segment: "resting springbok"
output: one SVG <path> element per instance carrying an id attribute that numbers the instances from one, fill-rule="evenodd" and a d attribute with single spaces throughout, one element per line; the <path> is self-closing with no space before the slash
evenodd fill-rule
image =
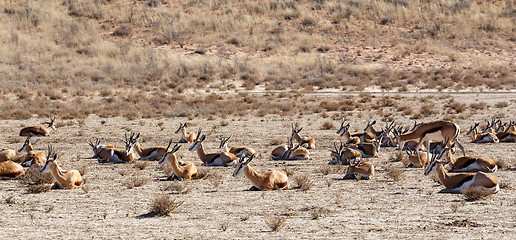
<path id="1" fill-rule="evenodd" d="M 480 133 L 478 132 L 477 128 L 480 123 L 474 123 L 470 128 L 466 134 L 467 135 L 472 135 L 472 142 L 475 143 L 498 143 L 499 141 L 498 137 L 493 133 L 492 132 Z"/>
<path id="2" fill-rule="evenodd" d="M 374 167 L 372 163 L 368 162 L 363 162 L 360 160 L 354 160 L 349 163 L 349 166 L 346 173 L 344 177 L 344 179 L 369 180 L 373 179 L 374 175 Z"/>
<path id="3" fill-rule="evenodd" d="M 114 153 L 114 149 L 115 149 L 113 145 L 101 145 L 101 139 L 97 138 L 94 144 L 90 139 L 87 143 L 91 146 L 94 153 L 94 156 L 86 159 L 96 159 L 100 162 L 98 163 L 104 162 L 108 162 L 112 160 Z"/>
<path id="4" fill-rule="evenodd" d="M 375 140 L 376 138 L 374 134 L 368 131 L 356 133 L 351 134 L 349 131 L 350 125 L 350 123 L 345 124 L 345 120 L 342 120 L 340 128 L 337 131 L 337 133 L 346 138 L 347 142 L 348 143 L 352 143 L 356 142 L 356 138 L 359 138 L 360 142 L 370 142 Z"/>
<path id="5" fill-rule="evenodd" d="M 134 144 L 134 149 L 140 157 L 139 161 L 140 160 L 158 160 L 162 159 L 162 158 L 166 152 L 166 148 L 162 146 L 156 146 L 145 148 L 142 147 L 137 138 L 135 145 Z M 139 137 L 139 132 L 138 135 Z"/>
<path id="6" fill-rule="evenodd" d="M 362 156 L 361 152 L 357 150 L 350 148 L 346 147 L 341 141 L 339 149 L 337 146 L 335 142 L 334 145 L 335 151 L 334 151 L 330 149 L 331 155 L 331 161 L 327 164 L 333 165 L 340 164 L 338 163 L 345 165 L 349 165 L 350 161 L 353 160 L 360 160 Z"/>
<path id="7" fill-rule="evenodd" d="M 250 155 L 257 154 L 257 152 L 253 149 L 249 147 L 242 146 L 238 146 L 229 148 L 227 144 L 227 143 L 231 138 L 233 136 L 227 137 L 229 138 L 219 137 L 219 138 L 221 141 L 219 148 L 223 148 L 225 152 L 231 153 L 238 157 L 240 157 L 243 155 Z"/>
<path id="8" fill-rule="evenodd" d="M 449 147 L 447 147 L 440 150 L 437 160 L 441 160 L 444 156 L 451 166 L 450 172 L 473 172 L 475 171 L 494 172 L 497 170 L 497 166 L 494 160 L 490 159 L 492 158 L 473 156 L 465 156 L 457 158 L 454 158 L 452 153 Z"/>
<path id="9" fill-rule="evenodd" d="M 53 129 L 54 131 L 56 130 L 55 121 L 55 117 L 52 117 L 50 122 L 46 122 L 43 124 L 48 124 L 48 126 L 47 127 L 41 126 L 36 126 L 26 127 L 21 130 L 19 134 L 19 136 L 28 136 L 32 135 L 37 136 L 47 136 L 51 135 L 49 134 Z"/>
<path id="10" fill-rule="evenodd" d="M 428 166 L 425 170 L 424 175 L 437 174 L 439 180 L 446 188 L 439 192 L 448 193 L 460 193 L 465 190 L 470 189 L 480 189 L 494 193 L 498 192 L 500 188 L 499 187 L 498 180 L 493 176 L 489 174 L 482 172 L 472 172 L 452 173 L 448 173 L 445 169 L 443 165 L 449 162 L 440 162 L 436 160 L 440 154 L 435 154 L 432 156 L 432 160 Z"/>
<path id="11" fill-rule="evenodd" d="M 180 132 L 181 131 L 182 138 L 180 139 L 179 143 L 193 143 L 197 138 L 196 134 L 192 132 L 186 131 L 186 127 L 187 127 L 186 123 L 180 123 L 180 124 L 179 128 L 175 131 L 176 134 Z"/>
<path id="12" fill-rule="evenodd" d="M 226 152 L 213 153 L 207 154 L 204 149 L 202 142 L 206 139 L 206 135 L 204 134 L 201 135 L 202 129 L 203 128 L 199 128 L 196 139 L 193 143 L 189 148 L 189 151 L 196 151 L 200 159 L 203 163 L 203 165 L 210 166 L 230 166 L 235 163 L 237 158 L 234 154 Z"/>
<path id="13" fill-rule="evenodd" d="M 124 142 L 125 144 L 125 149 L 115 149 L 117 148 L 112 149 L 113 153 L 112 152 L 112 157 L 106 160 L 102 161 L 99 160 L 99 163 L 113 162 L 114 163 L 127 163 L 136 160 L 136 156 L 133 150 L 135 145 L 138 140 L 139 136 L 139 134 L 135 135 L 132 131 L 129 140 L 127 137 L 127 133 L 124 134 L 125 138 Z M 109 152 L 110 151 L 110 147 L 105 149 Z"/>
<path id="14" fill-rule="evenodd" d="M 443 142 L 446 138 L 450 140 L 445 147 L 449 147 L 452 143 L 456 143 L 458 147 L 462 150 L 464 157 L 465 153 L 463 146 L 458 140 L 458 136 L 460 132 L 460 127 L 456 124 L 452 122 L 448 121 L 442 121 L 440 120 L 421 124 L 415 128 L 412 132 L 398 135 L 398 141 L 400 148 L 404 146 L 404 142 L 411 140 L 419 140 L 418 144 L 415 149 L 419 160 L 421 160 L 419 153 L 419 149 L 424 142 L 427 142 L 427 156 L 429 156 L 430 146 L 431 141 Z M 422 165 L 421 161 L 419 165 Z"/>
<path id="15" fill-rule="evenodd" d="M 294 147 L 292 141 L 292 137 L 288 139 L 288 145 L 281 145 L 277 147 L 272 151 L 271 155 L 271 159 L 274 160 L 305 160 L 309 159 L 309 153 L 308 149 L 305 148 L 299 145 L 299 144 Z"/>
<path id="16" fill-rule="evenodd" d="M 165 153 L 159 161 L 158 164 L 163 164 L 166 158 L 172 166 L 173 172 L 166 180 L 174 180 L 176 179 L 180 181 L 185 180 L 191 180 L 191 178 L 197 175 L 197 169 L 195 165 L 191 162 L 181 162 L 180 164 L 175 153 L 179 150 L 180 147 L 177 142 L 170 152 L 170 147 L 174 140 L 170 139 L 168 145 L 165 150 Z"/>
<path id="17" fill-rule="evenodd" d="M 27 167 L 29 167 L 35 164 L 45 164 L 46 160 L 45 155 L 43 152 L 35 152 L 32 144 L 36 144 L 37 140 L 32 143 L 30 141 L 32 135 L 29 135 L 26 139 L 23 146 L 17 151 L 19 152 L 26 151 L 27 153 L 22 164 L 22 166 Z"/>
<path id="18" fill-rule="evenodd" d="M 23 168 L 22 165 L 19 164 L 10 160 L 6 160 L 8 161 L 4 161 L 0 162 L 0 177 L 5 178 L 14 178 L 25 173 Z"/>
<path id="19" fill-rule="evenodd" d="M 294 138 L 300 145 L 301 146 L 307 149 L 315 149 L 315 140 L 311 137 L 304 137 L 304 138 L 299 135 L 299 132 L 304 128 L 299 128 L 299 124 L 297 122 L 296 124 L 292 124 L 292 134 Z"/>
<path id="20" fill-rule="evenodd" d="M 509 124 L 509 126 L 505 129 L 504 130 L 497 133 L 496 134 L 500 142 L 515 142 L 516 140 L 516 122 L 511 121 Z"/>
<path id="21" fill-rule="evenodd" d="M 421 162 L 419 161 L 418 154 L 414 152 L 416 151 L 414 150 L 406 150 L 406 152 L 408 155 L 408 159 L 410 162 L 407 167 L 415 168 L 419 168 L 426 167 L 428 163 L 428 159 L 427 152 L 425 151 L 420 151 L 419 155 L 421 158 Z"/>
<path id="22" fill-rule="evenodd" d="M 287 189 L 289 188 L 288 177 L 285 171 L 280 171 L 273 169 L 269 169 L 267 173 L 261 174 L 255 171 L 249 164 L 255 155 L 253 154 L 249 156 L 244 154 L 240 158 L 237 166 L 232 175 L 235 177 L 243 173 L 254 185 L 248 190 L 266 190 Z"/>
<path id="23" fill-rule="evenodd" d="M 41 173 L 51 173 L 57 183 L 57 187 L 63 189 L 61 188 L 68 189 L 72 189 L 80 187 L 83 181 L 81 175 L 78 170 L 67 170 L 65 171 L 60 168 L 56 161 L 57 157 L 56 152 L 55 154 L 51 145 L 49 145 L 49 153 L 47 157 L 47 161 L 41 170 Z"/>
<path id="24" fill-rule="evenodd" d="M 12 160 L 16 155 L 16 151 L 11 149 L 9 149 L 3 148 L 5 149 L 0 149 L 0 162 Z"/>
<path id="25" fill-rule="evenodd" d="M 361 152 L 362 158 L 366 158 L 375 157 L 375 158 L 379 157 L 378 151 L 379 152 L 381 146 L 380 142 L 382 142 L 383 136 L 382 137 L 381 135 L 379 140 L 375 140 L 371 143 L 367 142 L 363 142 L 356 144 L 351 144 L 347 147 L 357 150 Z"/>

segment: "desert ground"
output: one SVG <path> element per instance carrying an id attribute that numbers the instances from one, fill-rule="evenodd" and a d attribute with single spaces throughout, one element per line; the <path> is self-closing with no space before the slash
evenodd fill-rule
<path id="1" fill-rule="evenodd" d="M 423 175 L 423 170 L 407 168 L 395 156 L 399 150 L 382 147 L 379 158 L 370 159 L 376 167 L 376 177 L 371 181 L 342 180 L 347 166 L 328 166 L 329 150 L 340 138 L 335 132 L 336 128 L 322 129 L 323 123 L 329 121 L 337 127 L 341 120 L 324 119 L 318 115 L 299 115 L 294 117 L 252 116 L 203 119 L 169 118 L 137 120 L 130 121 L 124 118 L 102 118 L 92 115 L 83 121 L 67 120 L 49 137 L 41 137 L 35 149 L 46 152 L 46 144 L 52 144 L 59 153 L 58 162 L 63 169 L 85 169 L 86 181 L 82 189 L 29 193 L 22 180 L 2 180 L 0 184 L 2 238 L 10 239 L 23 238 L 151 238 L 166 239 L 289 238 L 427 238 L 463 239 L 468 238 L 511 239 L 516 235 L 514 216 L 516 198 L 514 187 L 514 165 L 516 161 L 515 143 L 474 144 L 463 134 L 474 119 L 456 119 L 462 129 L 461 138 L 468 155 L 479 155 L 505 161 L 506 167 L 494 173 L 502 185 L 500 192 L 478 201 L 465 201 L 463 195 L 437 193 L 444 187 L 431 178 Z M 92 156 L 93 152 L 86 142 L 91 138 L 102 137 L 103 141 L 121 147 L 124 133 L 132 131 L 142 133 L 142 146 L 165 145 L 170 138 L 178 140 L 180 134 L 173 134 L 180 122 L 188 122 L 190 131 L 202 127 L 207 134 L 205 146 L 208 152 L 220 151 L 218 137 L 233 135 L 230 145 L 250 146 L 257 150 L 260 156 L 249 164 L 260 173 L 270 168 L 288 170 L 291 190 L 269 191 L 247 191 L 252 185 L 245 176 L 231 177 L 234 167 L 204 167 L 194 152 L 187 151 L 188 144 L 184 144 L 177 154 L 183 161 L 193 161 L 201 172 L 209 171 L 206 177 L 185 182 L 165 181 L 167 175 L 156 161 L 150 161 L 147 167 L 141 170 L 138 163 L 120 164 L 101 164 L 94 160 L 80 159 Z M 304 128 L 301 135 L 310 135 L 316 139 L 317 149 L 310 151 L 311 160 L 287 161 L 272 161 L 269 156 L 275 142 L 286 142 L 292 122 L 299 122 Z M 17 136 L 21 127 L 40 123 L 40 119 L 22 120 L 1 120 L 2 135 L 1 146 L 17 150 L 23 143 L 24 137 Z M 153 200 L 160 195 L 169 195 L 178 202 L 182 202 L 170 216 L 154 216 L 149 213 Z M 453 96 L 456 101 L 465 102 L 491 98 L 488 94 L 458 94 Z M 273 232 L 266 222 L 277 218 L 285 218 L 284 227 Z M 403 169 L 402 179 L 395 181 L 386 175 L 389 167 Z M 352 129 L 359 130 L 365 126 L 367 118 L 354 117 L 347 120 L 352 123 Z M 295 179 L 300 176 L 310 179 L 312 186 L 304 189 L 296 189 Z M 412 123 L 410 119 L 401 116 L 394 119 L 399 123 L 408 126 Z M 497 99 L 513 99 L 513 94 L 496 94 Z M 514 116 L 514 101 L 505 116 Z M 142 186 L 131 186 L 135 181 L 143 181 Z M 436 116 L 425 121 L 440 118 Z"/>

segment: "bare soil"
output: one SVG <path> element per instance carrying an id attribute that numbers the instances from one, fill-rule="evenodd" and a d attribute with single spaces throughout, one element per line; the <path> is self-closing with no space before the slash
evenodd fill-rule
<path id="1" fill-rule="evenodd" d="M 164 239 L 229 239 L 268 238 L 277 239 L 322 238 L 326 239 L 359 238 L 475 239 L 479 238 L 512 239 L 516 236 L 516 192 L 514 188 L 516 155 L 515 143 L 473 144 L 463 133 L 474 120 L 478 121 L 492 116 L 491 110 L 484 110 L 484 118 L 456 120 L 463 132 L 460 137 L 469 155 L 479 155 L 505 161 L 510 169 L 501 169 L 494 174 L 504 186 L 499 193 L 479 201 L 465 202 L 462 195 L 437 193 L 444 187 L 423 174 L 423 170 L 405 168 L 401 162 L 393 162 L 389 159 L 399 150 L 382 147 L 379 158 L 371 159 L 376 167 L 376 175 L 373 181 L 342 180 L 347 167 L 331 166 L 331 173 L 323 175 L 329 159 L 329 150 L 339 138 L 334 129 L 322 130 L 323 122 L 332 121 L 336 127 L 341 122 L 316 115 L 300 115 L 293 117 L 281 117 L 269 115 L 262 117 L 249 116 L 206 119 L 169 118 L 136 120 L 130 121 L 123 118 L 102 118 L 92 115 L 83 122 L 79 120 L 61 120 L 67 124 L 60 127 L 49 137 L 41 138 L 35 149 L 46 152 L 46 144 L 53 144 L 60 154 L 58 162 L 63 169 L 77 169 L 87 165 L 85 189 L 57 190 L 30 195 L 20 180 L 0 180 L 0 210 L 2 212 L 0 238 L 5 239 L 52 238 L 58 239 L 101 238 L 141 239 L 145 238 Z M 297 189 L 278 191 L 247 191 L 252 183 L 243 176 L 231 177 L 232 167 L 210 167 L 212 177 L 186 182 L 187 193 L 179 194 L 166 189 L 171 183 L 157 162 L 151 162 L 143 171 L 131 164 L 100 164 L 95 160 L 79 159 L 92 156 L 87 140 L 94 137 L 101 137 L 104 143 L 122 147 L 123 134 L 130 131 L 141 132 L 142 146 L 165 145 L 170 138 L 179 139 L 179 135 L 174 133 L 180 122 L 188 122 L 190 132 L 201 126 L 207 134 L 206 148 L 208 152 L 220 151 L 217 137 L 233 135 L 229 145 L 247 145 L 257 150 L 260 156 L 251 163 L 255 170 L 263 172 L 270 168 L 287 169 L 292 172 L 291 180 L 297 175 L 309 174 L 313 185 L 307 192 Z M 270 143 L 278 139 L 285 142 L 292 122 L 298 122 L 304 127 L 301 135 L 310 135 L 316 139 L 317 149 L 311 151 L 311 161 L 271 161 L 269 155 L 274 146 Z M 17 135 L 21 127 L 42 123 L 43 119 L 0 120 L 1 135 L 0 146 L 15 149 L 22 146 L 24 138 Z M 171 216 L 155 217 L 148 215 L 153 200 L 162 193 L 184 202 Z M 510 94 L 453 94 L 455 101 L 469 103 L 479 99 L 486 102 L 505 99 L 509 102 L 516 95 Z M 196 154 L 187 150 L 188 145 L 183 145 L 178 153 L 182 160 L 194 162 L 200 171 L 206 171 Z M 265 220 L 282 216 L 286 219 L 284 227 L 278 232 L 271 231 Z M 396 182 L 388 178 L 386 170 L 390 167 L 399 167 L 405 172 L 403 178 Z M 369 118 L 349 118 L 353 130 L 361 130 Z M 135 178 L 149 179 L 145 185 L 129 189 L 127 182 Z M 512 106 L 505 114 L 505 120 L 513 120 L 515 110 Z M 397 116 L 396 121 L 407 126 L 411 124 L 411 119 Z M 218 182 L 216 175 L 221 175 L 222 183 Z M 315 211 L 322 214 L 314 219 Z M 436 116 L 423 121 L 440 118 Z"/>

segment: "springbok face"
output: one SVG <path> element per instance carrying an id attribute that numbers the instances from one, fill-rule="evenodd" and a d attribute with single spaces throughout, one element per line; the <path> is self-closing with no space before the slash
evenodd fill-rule
<path id="1" fill-rule="evenodd" d="M 470 134 L 478 127 L 479 123 L 475 123 L 471 126 L 470 127 L 467 133 L 465 134 L 468 135 Z"/>
<path id="2" fill-rule="evenodd" d="M 32 144 L 35 144 L 39 141 L 37 140 L 35 141 L 31 144 L 30 140 L 33 135 L 31 135 L 27 137 L 25 141 L 23 146 L 17 151 L 20 152 L 27 150 L 28 146 L 30 148 L 32 148 Z"/>
<path id="3" fill-rule="evenodd" d="M 95 153 L 97 152 L 97 151 L 100 147 L 101 140 L 97 138 L 95 141 L 95 143 L 94 143 L 90 140 L 89 139 L 88 143 Z"/>
<path id="4" fill-rule="evenodd" d="M 180 132 L 180 131 L 186 127 L 186 123 L 182 124 L 184 123 L 180 123 L 180 124 L 179 128 L 175 131 L 176 134 Z"/>
<path id="5" fill-rule="evenodd" d="M 424 173 L 424 175 L 428 175 L 432 174 L 433 175 L 436 171 L 437 165 L 437 161 L 432 160 L 425 170 Z"/>
<path id="6" fill-rule="evenodd" d="M 165 153 L 161 159 L 160 159 L 158 163 L 161 164 L 163 164 L 166 158 L 171 154 L 173 154 L 178 151 L 181 146 L 176 143 L 174 147 L 173 147 L 171 151 L 169 151 L 170 147 L 173 142 L 173 139 L 170 139 L 167 147 L 165 151 Z"/>
<path id="7" fill-rule="evenodd" d="M 249 163 L 254 157 L 255 156 L 254 154 L 250 156 L 249 156 L 247 161 L 245 161 L 245 158 L 248 156 L 245 154 L 243 154 L 240 158 L 236 168 L 233 173 L 232 176 L 235 177 L 243 173 L 244 171 L 247 167 Z"/>
<path id="8" fill-rule="evenodd" d="M 48 147 L 48 151 L 47 160 L 45 164 L 41 169 L 40 172 L 43 173 L 49 173 L 51 170 L 51 166 L 53 163 L 57 158 L 57 153 L 54 153 L 53 148 L 49 143 Z M 51 158 L 52 154 L 54 156 Z"/>
<path id="9" fill-rule="evenodd" d="M 376 120 L 371 121 L 373 122 L 368 122 L 366 126 L 363 131 L 367 131 L 367 129 L 368 129 L 374 125 L 375 123 L 376 125 Z"/>
<path id="10" fill-rule="evenodd" d="M 345 124 L 345 119 L 343 119 L 341 123 L 340 127 L 337 131 L 336 133 L 341 135 L 342 136 L 346 130 L 347 129 L 349 128 L 349 123 L 347 124 Z"/>
<path id="11" fill-rule="evenodd" d="M 206 136 L 207 135 L 203 134 L 201 136 L 202 130 L 202 128 L 199 128 L 196 138 L 193 144 L 189 147 L 189 151 L 193 151 L 197 149 L 202 143 L 205 140 Z"/>
<path id="12" fill-rule="evenodd" d="M 221 148 L 225 146 L 232 136 L 231 136 L 227 138 L 222 137 L 218 138 L 222 141 L 221 142 L 219 146 L 219 148 Z"/>
<path id="13" fill-rule="evenodd" d="M 132 132 L 129 139 L 127 139 L 127 134 L 125 134 L 125 139 L 124 143 L 126 144 L 125 150 L 125 154 L 128 155 L 131 153 L 132 153 L 133 149 L 134 146 L 139 139 L 140 133 L 136 134 L 136 136 L 135 137 L 135 133 Z"/>

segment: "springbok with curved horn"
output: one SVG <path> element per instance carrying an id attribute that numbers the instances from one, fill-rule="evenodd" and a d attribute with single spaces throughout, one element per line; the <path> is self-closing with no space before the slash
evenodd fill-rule
<path id="1" fill-rule="evenodd" d="M 196 134 L 192 132 L 186 131 L 187 124 L 185 123 L 180 123 L 180 124 L 179 128 L 175 131 L 176 134 L 180 132 L 181 132 L 182 137 L 179 141 L 179 143 L 193 143 L 197 138 Z"/>
<path id="2" fill-rule="evenodd" d="M 502 131 L 496 133 L 496 135 L 498 138 L 500 142 L 516 142 L 516 122 L 512 121 L 510 121 L 508 127 Z"/>
<path id="3" fill-rule="evenodd" d="M 309 159 L 309 150 L 303 147 L 298 144 L 294 147 L 292 141 L 292 137 L 288 139 L 288 145 L 281 145 L 277 147 L 272 151 L 271 155 L 271 159 L 274 160 L 305 160 Z"/>
<path id="4" fill-rule="evenodd" d="M 472 142 L 475 143 L 497 143 L 500 141 L 499 140 L 495 133 L 489 132 L 483 133 L 479 133 L 477 129 L 479 123 L 474 123 L 470 128 L 466 134 L 467 135 L 472 135 Z"/>
<path id="5" fill-rule="evenodd" d="M 427 156 L 429 156 L 430 146 L 430 142 L 433 141 L 441 142 L 445 140 L 445 139 L 449 139 L 450 141 L 446 147 L 450 146 L 452 143 L 456 143 L 458 147 L 462 150 L 464 156 L 466 154 L 462 145 L 458 140 L 458 136 L 460 132 L 460 127 L 456 124 L 452 122 L 448 121 L 432 121 L 434 122 L 422 123 L 421 125 L 417 126 L 415 130 L 409 133 L 398 135 L 398 141 L 400 148 L 404 146 L 404 142 L 411 140 L 419 140 L 418 144 L 415 149 L 419 160 L 421 159 L 419 155 L 419 150 L 421 146 L 424 142 L 427 142 Z"/>
<path id="6" fill-rule="evenodd" d="M 65 171 L 60 168 L 56 161 L 57 157 L 57 153 L 54 152 L 52 147 L 50 144 L 47 159 L 47 161 L 41 169 L 41 173 L 46 173 L 50 172 L 56 181 L 59 188 L 70 189 L 79 188 L 82 184 L 82 177 L 78 170 L 69 170 Z"/>
<path id="7" fill-rule="evenodd" d="M 101 139 L 97 138 L 94 144 L 90 139 L 87 143 L 91 146 L 94 153 L 94 156 L 85 159 L 96 159 L 100 162 L 107 162 L 113 160 L 114 150 L 115 149 L 113 145 L 109 145 L 105 146 L 106 145 L 101 145 Z"/>
<path id="8" fill-rule="evenodd" d="M 137 138 L 135 145 L 134 144 L 134 149 L 140 157 L 139 161 L 140 160 L 158 160 L 162 159 L 162 158 L 166 152 L 166 148 L 162 146 L 156 146 L 144 148 L 140 145 L 140 143 Z M 139 132 L 138 135 L 139 137 Z"/>
<path id="9" fill-rule="evenodd" d="M 370 162 L 362 162 L 362 160 L 352 160 L 349 164 L 349 166 L 346 173 L 344 177 L 344 179 L 369 180 L 373 179 L 374 175 L 374 167 L 372 163 Z"/>
<path id="10" fill-rule="evenodd" d="M 492 158 L 473 156 L 465 156 L 457 158 L 454 158 L 451 150 L 450 152 L 450 148 L 453 148 L 453 144 L 451 147 L 447 147 L 440 150 L 437 160 L 441 160 L 445 155 L 446 160 L 450 163 L 451 167 L 450 172 L 473 172 L 475 171 L 494 172 L 497 170 L 497 166 L 494 160 L 490 159 Z"/>
<path id="11" fill-rule="evenodd" d="M 340 127 L 337 131 L 337 133 L 346 138 L 345 139 L 346 144 L 353 144 L 357 143 L 357 137 L 359 140 L 358 142 L 371 142 L 375 140 L 376 140 L 376 138 L 374 134 L 370 132 L 367 131 L 358 133 L 353 133 L 353 134 L 349 132 L 350 124 L 350 123 L 345 124 L 345 120 L 343 120 Z"/>
<path id="12" fill-rule="evenodd" d="M 492 193 L 496 193 L 500 190 L 498 180 L 493 176 L 489 174 L 482 172 L 472 172 L 452 173 L 448 173 L 445 169 L 443 165 L 449 162 L 440 162 L 436 160 L 442 156 L 443 151 L 439 154 L 435 154 L 432 156 L 432 160 L 428 166 L 425 170 L 424 175 L 437 174 L 439 181 L 446 187 L 440 192 L 447 193 L 460 193 L 465 190 L 470 189 L 481 189 Z"/>
<path id="13" fill-rule="evenodd" d="M 204 149 L 202 142 L 206 139 L 206 135 L 204 134 L 201 135 L 202 129 L 203 128 L 199 128 L 196 139 L 193 143 L 189 148 L 189 151 L 196 151 L 200 159 L 203 163 L 203 165 L 210 166 L 230 166 L 235 163 L 237 158 L 234 154 L 226 152 L 213 153 L 207 154 Z"/>
<path id="14" fill-rule="evenodd" d="M 263 190 L 288 189 L 289 185 L 288 181 L 288 177 L 285 171 L 280 171 L 273 169 L 269 169 L 267 173 L 261 174 L 255 171 L 249 164 L 255 156 L 254 154 L 250 155 L 242 155 L 239 160 L 238 164 L 232 175 L 235 177 L 243 173 L 254 185 L 248 190 Z"/>
<path id="15" fill-rule="evenodd" d="M 299 124 L 297 123 L 293 123 L 292 126 L 292 133 L 293 137 L 300 145 L 301 146 L 307 149 L 315 149 L 315 140 L 311 137 L 304 137 L 304 138 L 299 135 L 300 131 L 304 128 L 299 128 Z"/>
<path id="16" fill-rule="evenodd" d="M 53 129 L 54 131 L 56 130 L 55 121 L 55 117 L 52 117 L 50 122 L 46 122 L 43 124 L 48 124 L 48 126 L 47 127 L 41 126 L 36 126 L 26 127 L 20 130 L 19 136 L 28 136 L 32 135 L 37 136 L 50 136 L 50 133 Z"/>
<path id="17" fill-rule="evenodd" d="M 349 148 L 341 142 L 339 148 L 337 148 L 337 144 L 335 142 L 334 145 L 335 151 L 334 151 L 330 149 L 331 155 L 331 161 L 327 164 L 334 165 L 338 164 L 340 163 L 345 165 L 349 165 L 350 160 L 360 160 L 362 156 L 361 152 L 357 150 L 350 148 Z"/>
<path id="18" fill-rule="evenodd" d="M 410 162 L 407 167 L 418 168 L 422 168 L 427 166 L 428 162 L 428 157 L 426 151 L 420 151 L 419 155 L 421 158 L 421 163 L 418 158 L 418 154 L 414 151 L 416 150 L 406 150 L 406 152 L 408 155 L 408 159 Z"/>
<path id="19" fill-rule="evenodd" d="M 170 139 L 168 145 L 165 150 L 165 153 L 159 161 L 159 164 L 163 164 L 166 158 L 172 166 L 173 172 L 166 180 L 174 180 L 176 179 L 180 181 L 185 180 L 191 180 L 191 178 L 197 175 L 197 169 L 195 165 L 191 162 L 179 162 L 175 153 L 179 150 L 180 146 L 176 143 L 170 152 L 170 147 L 174 140 Z"/>
<path id="20" fill-rule="evenodd" d="M 381 135 L 379 140 L 376 140 L 372 143 L 367 142 L 363 142 L 356 144 L 351 144 L 347 147 L 357 150 L 361 152 L 362 158 L 366 158 L 375 157 L 375 158 L 379 157 L 378 151 L 379 152 L 381 146 L 380 142 L 382 141 L 383 137 Z"/>
<path id="21" fill-rule="evenodd" d="M 125 138 L 124 142 L 125 144 L 125 149 L 113 149 L 113 155 L 111 159 L 109 160 L 115 163 L 127 163 L 136 160 L 136 156 L 133 150 L 135 145 L 139 138 L 140 134 L 135 135 L 132 131 L 129 140 L 127 137 L 127 133 L 124 134 Z"/>
<path id="22" fill-rule="evenodd" d="M 227 137 L 229 138 L 219 137 L 219 138 L 221 141 L 219 148 L 223 148 L 225 152 L 231 153 L 238 157 L 240 157 L 243 155 L 250 155 L 257 154 L 257 152 L 253 149 L 249 147 L 242 146 L 238 146 L 229 148 L 227 144 L 227 143 L 231 138 L 233 136 Z"/>
<path id="23" fill-rule="evenodd" d="M 8 161 L 13 159 L 16 155 L 16 151 L 11 149 L 3 148 L 4 149 L 0 149 L 0 162 Z"/>
<path id="24" fill-rule="evenodd" d="M 35 164 L 41 164 L 39 165 L 45 164 L 46 160 L 45 155 L 43 152 L 38 152 L 34 151 L 33 144 L 35 144 L 38 142 L 37 140 L 31 143 L 30 139 L 31 139 L 32 135 L 29 135 L 26 139 L 23 146 L 17 151 L 19 152 L 26 151 L 26 155 L 23 162 L 22 161 L 22 166 L 27 167 L 29 167 Z"/>

